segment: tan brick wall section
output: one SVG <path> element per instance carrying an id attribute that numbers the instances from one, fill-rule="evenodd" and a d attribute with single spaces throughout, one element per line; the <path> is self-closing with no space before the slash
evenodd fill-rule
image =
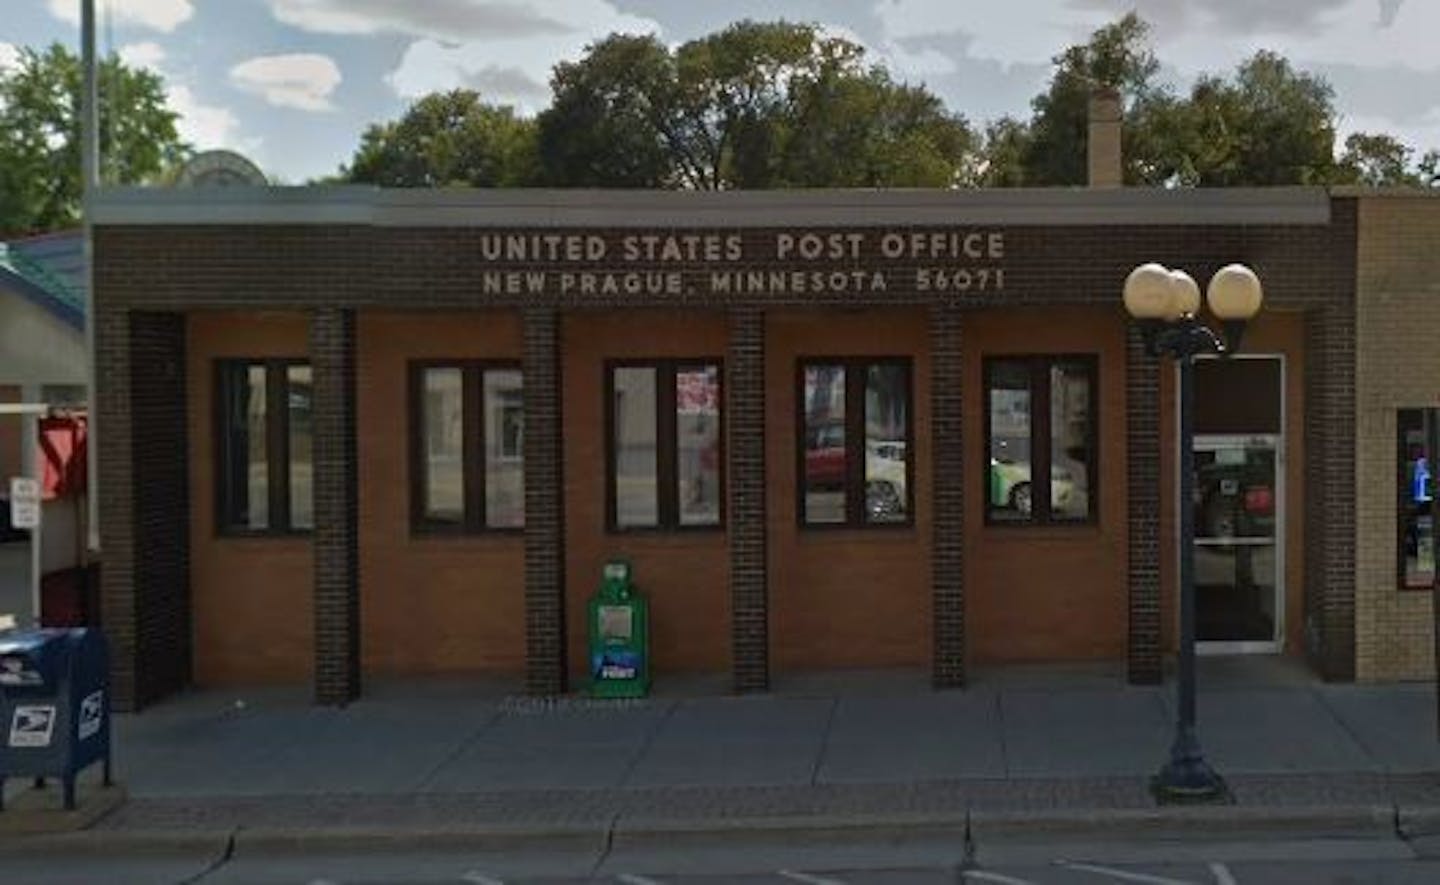
<path id="1" fill-rule="evenodd" d="M 966 545 L 966 598 L 969 656 L 974 663 L 1124 658 L 1126 650 L 1128 601 L 1125 400 L 1126 319 L 1121 308 L 1056 308 L 1040 310 L 1022 309 L 977 312 L 965 318 Z M 1099 475 L 1099 521 L 1094 525 L 1038 527 L 985 526 L 984 466 L 988 463 L 984 433 L 983 361 L 987 357 L 1039 354 L 1095 355 L 1098 361 Z"/>
<path id="2" fill-rule="evenodd" d="M 1357 452 L 1356 488 L 1357 498 L 1356 627 L 1357 678 L 1363 681 L 1432 678 L 1433 670 L 1430 592 L 1398 589 L 1396 503 L 1396 410 L 1405 407 L 1440 407 L 1440 243 L 1440 198 L 1387 196 L 1368 197 L 1360 200 L 1357 288 L 1358 305 Z"/>
<path id="3" fill-rule="evenodd" d="M 911 309 L 843 312 L 775 311 L 767 316 L 765 368 L 767 383 L 766 410 L 771 648 L 776 672 L 833 667 L 919 666 L 931 660 L 931 536 L 930 367 L 927 311 Z M 912 422 L 916 513 L 913 526 L 899 528 L 837 529 L 800 529 L 797 524 L 797 364 L 803 357 L 852 356 L 904 356 L 912 359 Z"/>
<path id="4" fill-rule="evenodd" d="M 199 687 L 259 683 L 305 683 L 313 673 L 313 560 L 308 538 L 220 537 L 216 532 L 214 454 L 214 360 L 224 358 L 305 357 L 308 352 L 308 318 L 302 313 L 196 312 L 188 316 L 187 379 L 189 394 L 191 521 L 191 579 L 194 633 L 194 680 Z"/>
<path id="5" fill-rule="evenodd" d="M 357 422 L 360 493 L 361 656 L 365 673 L 385 675 L 491 671 L 519 675 L 524 665 L 524 576 L 523 538 L 518 532 L 447 536 L 411 534 L 410 517 L 408 363 L 420 359 L 521 360 L 521 317 L 514 311 L 443 313 L 363 311 L 357 317 Z"/>
<path id="6" fill-rule="evenodd" d="M 573 683 L 579 686 L 586 673 L 586 604 L 598 587 L 602 565 L 609 556 L 622 555 L 632 559 L 636 584 L 649 600 L 653 668 L 657 674 L 691 671 L 725 672 L 730 667 L 730 614 L 728 536 L 725 530 L 667 531 L 611 533 L 606 530 L 606 450 L 604 404 L 604 361 L 614 359 L 725 358 L 729 336 L 728 318 L 724 312 L 691 309 L 683 311 L 649 310 L 565 313 L 562 324 L 566 601 L 568 664 Z"/>

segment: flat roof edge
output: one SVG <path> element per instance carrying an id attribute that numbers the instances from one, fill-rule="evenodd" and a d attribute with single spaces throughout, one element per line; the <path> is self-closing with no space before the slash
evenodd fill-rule
<path id="1" fill-rule="evenodd" d="M 98 225 L 297 225 L 320 224 L 383 226 L 691 228 L 758 226 L 886 226 L 963 224 L 1016 225 L 1187 224 L 1328 224 L 1331 212 L 1330 194 L 1323 188 L 1169 190 L 1137 189 L 831 190 L 701 192 L 645 191 L 436 189 L 383 189 L 364 186 L 324 186 L 320 187 L 239 187 L 208 189 L 111 188 L 100 191 L 91 201 L 92 220 Z"/>

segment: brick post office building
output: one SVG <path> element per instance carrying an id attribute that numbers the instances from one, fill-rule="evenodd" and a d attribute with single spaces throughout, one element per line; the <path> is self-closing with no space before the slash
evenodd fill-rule
<path id="1" fill-rule="evenodd" d="M 1353 679 L 1355 663 L 1355 365 L 1357 200 L 1318 190 L 632 193 L 236 189 L 105 192 L 95 206 L 98 421 L 105 622 L 114 646 L 117 703 L 136 707 L 186 684 L 311 683 L 320 702 L 352 699 L 368 677 L 443 673 L 512 674 L 517 690 L 554 694 L 584 682 L 584 607 L 607 557 L 627 555 L 651 604 L 656 678 L 687 671 L 727 674 L 736 690 L 763 690 L 788 673 L 819 668 L 924 667 L 938 686 L 963 685 L 972 666 L 1021 661 L 1125 660 L 1132 681 L 1155 681 L 1174 642 L 1175 370 L 1148 355 L 1120 303 L 1121 283 L 1136 264 L 1156 260 L 1205 280 L 1224 263 L 1245 262 L 1260 274 L 1267 300 L 1237 359 L 1199 368 L 1197 550 L 1202 639 L 1220 649 L 1303 655 L 1325 678 Z"/>

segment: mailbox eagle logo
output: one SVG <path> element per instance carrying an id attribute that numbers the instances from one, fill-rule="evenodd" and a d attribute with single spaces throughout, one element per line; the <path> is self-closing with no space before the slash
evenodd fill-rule
<path id="1" fill-rule="evenodd" d="M 97 691 L 82 699 L 78 721 L 78 739 L 82 741 L 98 733 L 101 727 L 103 716 L 103 691 Z"/>
<path id="2" fill-rule="evenodd" d="M 9 746 L 16 748 L 42 748 L 50 745 L 55 725 L 56 711 L 55 706 L 17 706 L 14 711 L 9 737 Z"/>

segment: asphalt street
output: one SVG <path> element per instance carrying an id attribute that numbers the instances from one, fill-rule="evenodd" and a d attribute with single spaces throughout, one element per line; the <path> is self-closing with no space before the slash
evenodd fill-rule
<path id="1" fill-rule="evenodd" d="M 453 883 L 457 885 L 567 885 L 571 883 L 616 883 L 622 885 L 719 885 L 726 882 L 783 885 L 922 885 L 929 883 L 990 883 L 994 885 L 1102 885 L 1120 883 L 1147 885 L 1418 885 L 1440 881 L 1440 862 L 1427 845 L 1395 839 L 1326 839 L 1274 841 L 1260 836 L 1253 842 L 1017 843 L 966 847 L 953 842 L 904 842 L 854 840 L 845 844 L 799 844 L 741 839 L 700 850 L 627 852 L 531 850 L 483 851 L 450 850 L 417 852 L 382 846 L 324 853 L 306 851 L 133 853 L 123 855 L 13 856 L 0 851 L 0 881 L 40 884 L 86 882 L 198 885 L 353 885 Z"/>

